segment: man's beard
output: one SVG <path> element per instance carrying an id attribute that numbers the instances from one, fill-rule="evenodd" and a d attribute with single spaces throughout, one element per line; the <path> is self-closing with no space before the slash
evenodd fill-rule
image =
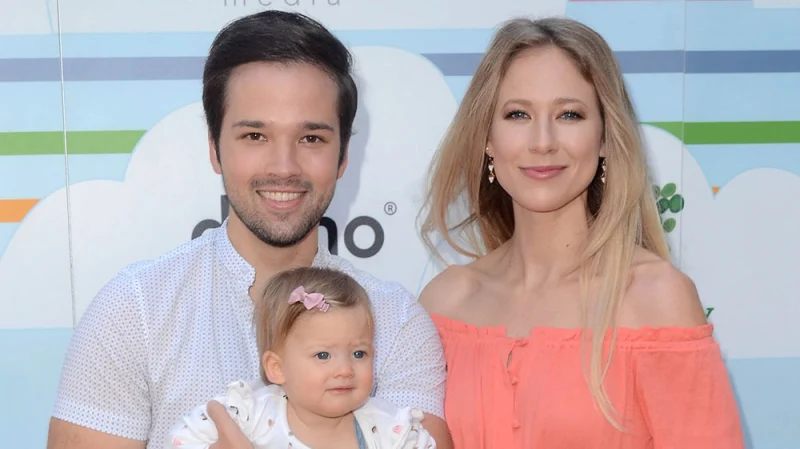
<path id="1" fill-rule="evenodd" d="M 326 212 L 333 198 L 335 189 L 326 197 L 315 196 L 313 185 L 307 182 L 290 182 L 294 187 L 301 186 L 305 191 L 304 200 L 310 202 L 288 230 L 290 214 L 278 215 L 277 222 L 261 216 L 257 211 L 257 207 L 250 208 L 241 204 L 238 197 L 232 197 L 229 193 L 228 200 L 233 211 L 244 225 L 263 242 L 273 247 L 282 248 L 295 246 L 308 236 L 318 225 Z M 286 182 L 277 183 L 273 181 L 251 183 L 251 192 L 257 188 L 265 190 L 264 186 L 276 186 L 281 185 L 286 186 Z"/>

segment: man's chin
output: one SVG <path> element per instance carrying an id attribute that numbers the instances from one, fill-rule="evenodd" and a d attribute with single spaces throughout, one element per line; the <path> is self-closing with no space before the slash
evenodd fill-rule
<path id="1" fill-rule="evenodd" d="M 316 229 L 317 223 L 311 226 L 303 224 L 304 232 L 289 232 L 281 230 L 258 228 L 260 229 L 255 229 L 251 228 L 251 231 L 263 242 L 270 246 L 281 248 L 285 248 L 294 246 L 300 243 L 310 236 L 315 229 Z M 294 231 L 299 227 L 293 227 Z"/>

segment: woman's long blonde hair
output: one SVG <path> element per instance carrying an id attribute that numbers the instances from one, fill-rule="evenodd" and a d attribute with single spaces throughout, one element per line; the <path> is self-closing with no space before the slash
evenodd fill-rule
<path id="1" fill-rule="evenodd" d="M 606 155 L 606 183 L 600 182 L 600 169 L 588 188 L 589 233 L 587 246 L 577 265 L 582 291 L 584 325 L 592 330 L 589 372 L 584 374 L 592 394 L 603 415 L 618 429 L 623 428 L 603 385 L 615 339 L 616 318 L 629 281 L 629 273 L 635 250 L 642 247 L 669 261 L 669 253 L 646 163 L 636 115 L 615 56 L 603 38 L 590 28 L 576 21 L 563 18 L 547 18 L 536 20 L 517 18 L 504 23 L 496 33 L 473 78 L 453 120 L 432 162 L 427 198 L 421 213 L 425 217 L 421 227 L 423 240 L 436 255 L 440 254 L 430 236 L 439 233 L 453 249 L 466 256 L 477 258 L 497 248 L 512 237 L 515 229 L 512 199 L 497 183 L 489 183 L 487 177 L 488 158 L 485 153 L 500 84 L 511 62 L 522 52 L 530 48 L 552 46 L 559 48 L 573 60 L 584 78 L 595 87 L 603 120 L 603 144 Z M 456 224 L 449 223 L 448 216 L 455 207 L 466 204 L 468 216 Z M 607 360 L 603 361 L 605 337 L 610 329 L 612 337 Z M 600 275 L 602 281 L 592 297 L 588 296 L 589 286 Z M 452 231 L 459 231 L 466 239 L 466 245 L 457 244 Z"/>

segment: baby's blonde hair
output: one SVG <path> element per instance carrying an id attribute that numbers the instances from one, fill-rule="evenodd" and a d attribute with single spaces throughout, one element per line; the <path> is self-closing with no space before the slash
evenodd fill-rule
<path id="1" fill-rule="evenodd" d="M 284 271 L 274 276 L 267 285 L 261 300 L 255 302 L 254 321 L 256 332 L 258 353 L 262 355 L 269 351 L 274 351 L 282 346 L 292 327 L 299 317 L 306 313 L 325 313 L 315 309 L 308 310 L 302 303 L 289 304 L 289 297 L 297 287 L 302 286 L 306 293 L 321 293 L 331 309 L 344 308 L 367 307 L 370 328 L 374 329 L 369 297 L 361 285 L 350 276 L 340 271 L 330 269 L 310 267 L 303 267 Z M 263 366 L 259 369 L 261 377 L 265 384 L 270 384 Z"/>

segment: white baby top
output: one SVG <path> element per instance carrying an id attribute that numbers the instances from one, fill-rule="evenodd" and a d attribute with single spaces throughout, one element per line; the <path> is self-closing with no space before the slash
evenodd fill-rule
<path id="1" fill-rule="evenodd" d="M 287 417 L 287 400 L 281 387 L 277 385 L 250 384 L 240 381 L 229 384 L 225 395 L 213 398 L 226 407 L 229 414 L 252 443 L 255 449 L 311 449 L 296 438 L 289 428 Z M 434 440 L 421 424 L 423 414 L 421 410 L 409 407 L 399 408 L 382 399 L 370 398 L 363 406 L 353 412 L 368 449 L 436 449 Z M 212 420 L 208 419 L 206 404 L 196 407 L 172 428 L 169 441 L 164 449 L 206 449 L 218 439 L 218 433 Z"/>
<path id="2" fill-rule="evenodd" d="M 102 289 L 89 306 L 75 330 L 65 361 L 53 416 L 72 423 L 131 439 L 147 440 L 147 449 L 163 448 L 172 425 L 195 406 L 223 393 L 227 385 L 235 380 L 259 380 L 260 365 L 253 322 L 253 303 L 248 293 L 256 272 L 239 254 L 228 239 L 227 223 L 157 258 L 132 264 L 124 269 Z M 375 319 L 375 395 L 400 406 L 418 406 L 428 413 L 442 417 L 446 375 L 441 341 L 432 320 L 413 295 L 398 283 L 379 279 L 354 267 L 348 260 L 330 253 L 322 244 L 312 266 L 338 269 L 350 275 L 369 293 Z"/>

